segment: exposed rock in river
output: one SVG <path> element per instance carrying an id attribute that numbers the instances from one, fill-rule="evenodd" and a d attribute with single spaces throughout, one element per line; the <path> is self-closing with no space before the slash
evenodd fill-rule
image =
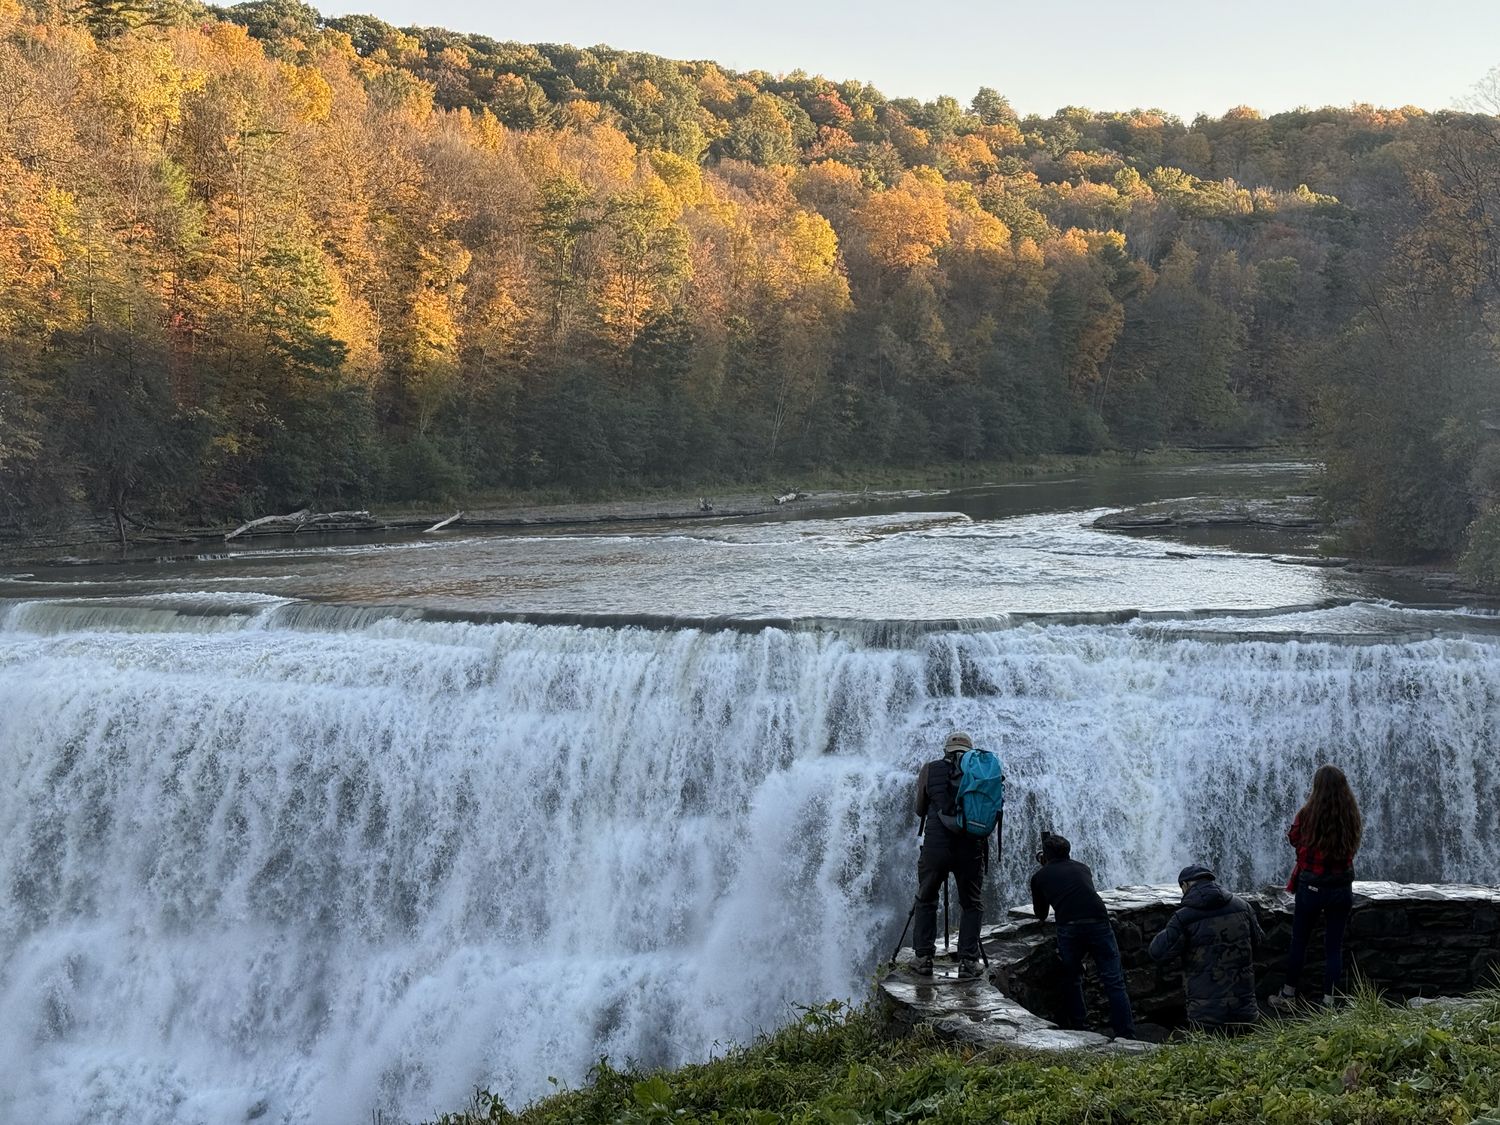
<path id="1" fill-rule="evenodd" d="M 1291 529 L 1317 529 L 1324 525 L 1316 509 L 1317 497 L 1293 495 L 1279 498 L 1257 499 L 1202 497 L 1191 497 L 1149 503 L 1106 514 L 1093 521 L 1093 526 L 1107 530 L 1137 530 L 1167 528 L 1224 527 L 1257 527 Z"/>

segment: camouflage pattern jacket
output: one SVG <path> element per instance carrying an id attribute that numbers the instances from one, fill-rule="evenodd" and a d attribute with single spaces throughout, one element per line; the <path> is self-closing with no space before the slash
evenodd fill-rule
<path id="1" fill-rule="evenodd" d="M 1251 906 L 1210 880 L 1193 884 L 1163 931 L 1151 941 L 1149 955 L 1158 962 L 1182 956 L 1188 1020 L 1192 1025 L 1210 1029 L 1252 1022 L 1258 1017 L 1254 970 L 1254 945 L 1265 937 Z"/>

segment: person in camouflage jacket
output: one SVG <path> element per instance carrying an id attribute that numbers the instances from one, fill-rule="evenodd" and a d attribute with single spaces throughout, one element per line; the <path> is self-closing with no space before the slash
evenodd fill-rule
<path id="1" fill-rule="evenodd" d="M 1191 1026 L 1208 1030 L 1223 1030 L 1253 1023 L 1258 1016 L 1254 968 L 1254 948 L 1265 936 L 1250 905 L 1218 885 L 1212 870 L 1195 864 L 1183 869 L 1178 878 L 1183 894 L 1182 905 L 1151 943 L 1148 954 L 1158 962 L 1181 956 L 1187 1002 L 1187 1017 Z"/>

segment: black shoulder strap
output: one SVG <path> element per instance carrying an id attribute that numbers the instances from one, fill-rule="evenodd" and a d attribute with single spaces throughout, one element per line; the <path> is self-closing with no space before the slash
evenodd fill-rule
<path id="1" fill-rule="evenodd" d="M 940 823 L 951 832 L 957 832 L 959 828 L 957 816 L 958 779 L 961 775 L 953 755 L 946 755 L 932 763 L 934 769 L 941 768 L 941 774 L 935 774 L 930 771 L 929 776 L 941 785 L 943 795 L 940 803 L 934 802 Z"/>
<path id="2" fill-rule="evenodd" d="M 949 763 L 948 783 L 949 789 L 949 799 L 947 812 L 951 816 L 956 817 L 958 812 L 957 804 L 963 772 L 961 768 L 962 751 L 945 756 L 945 760 Z"/>

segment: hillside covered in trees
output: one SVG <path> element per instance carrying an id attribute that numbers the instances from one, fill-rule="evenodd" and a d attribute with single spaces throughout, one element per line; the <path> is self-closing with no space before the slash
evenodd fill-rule
<path id="1" fill-rule="evenodd" d="M 219 8 L 128 0 L 0 0 L 0 505 L 14 518 L 39 518 L 71 498 L 136 517 L 222 518 L 380 498 L 435 498 L 492 486 L 592 486 L 769 476 L 829 464 L 874 466 L 1251 439 L 1314 427 L 1330 449 L 1330 491 L 1372 548 L 1410 557 L 1456 550 L 1500 477 L 1485 434 L 1495 387 L 1500 129 L 1491 115 L 1361 107 L 1263 115 L 1244 107 L 1188 124 L 1152 109 L 1019 118 L 995 89 L 925 103 L 803 73 L 778 76 L 608 49 L 522 44 L 353 16 L 328 19 L 291 0 Z"/>

